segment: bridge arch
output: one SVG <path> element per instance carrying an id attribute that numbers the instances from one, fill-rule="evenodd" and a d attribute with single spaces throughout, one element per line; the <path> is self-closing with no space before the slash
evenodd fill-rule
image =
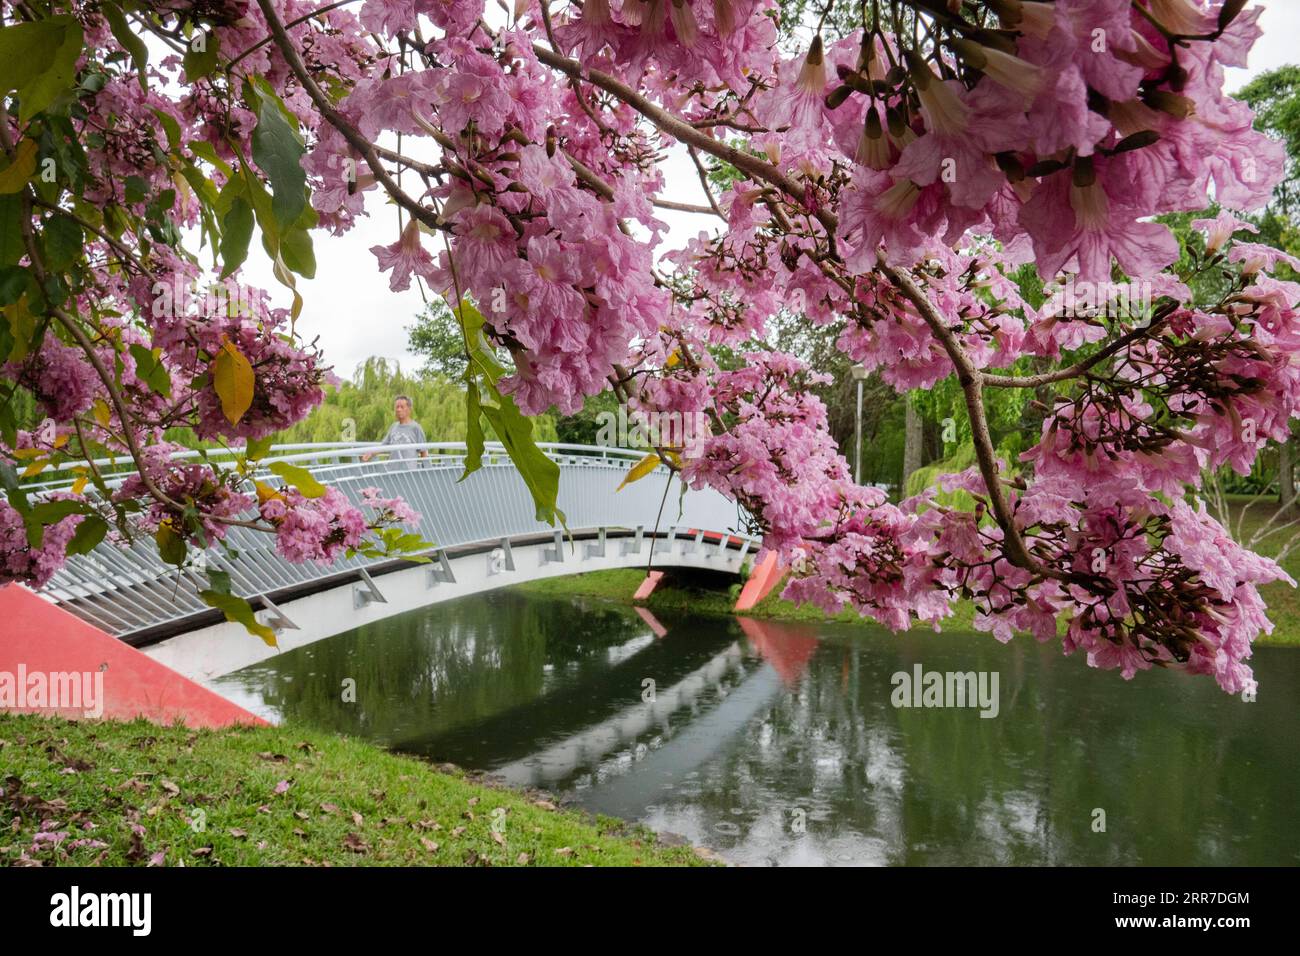
<path id="1" fill-rule="evenodd" d="M 642 451 L 552 443 L 540 446 L 561 468 L 558 507 L 567 517 L 568 535 L 537 520 L 527 488 L 500 445 L 488 445 L 481 469 L 461 482 L 466 446 L 455 442 L 402 447 L 426 452 L 428 457 L 361 462 L 362 453 L 392 450 L 359 442 L 342 444 L 281 446 L 263 464 L 282 461 L 310 468 L 314 476 L 360 502 L 360 489 L 373 486 L 407 499 L 423 518 L 418 532 L 436 545 L 429 563 L 356 557 L 325 567 L 289 564 L 278 556 L 268 535 L 236 526 L 226 539 L 240 554 L 232 563 L 213 548 L 200 559 L 230 573 L 234 591 L 249 600 L 261 621 L 276 630 L 277 647 L 269 647 L 198 598 L 207 581 L 199 570 L 178 570 L 162 561 L 151 539 L 141 535 L 128 549 L 105 541 L 87 555 L 72 557 L 44 588 L 41 595 L 186 676 L 205 681 L 287 651 L 399 613 L 525 581 L 605 569 L 654 566 L 700 568 L 738 575 L 758 542 L 739 531 L 743 517 L 734 504 L 713 490 L 691 491 L 664 468 L 618 490 Z M 274 485 L 280 480 L 268 472 L 257 477 Z M 109 483 L 120 483 L 128 473 L 118 473 Z"/>

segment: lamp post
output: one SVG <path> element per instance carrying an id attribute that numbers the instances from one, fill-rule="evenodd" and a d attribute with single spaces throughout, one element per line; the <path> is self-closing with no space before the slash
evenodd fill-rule
<path id="1" fill-rule="evenodd" d="M 854 364 L 851 369 L 852 375 L 857 384 L 857 399 L 856 406 L 854 450 L 855 454 L 854 475 L 854 483 L 861 484 L 861 445 L 863 394 L 863 382 L 868 373 L 863 364 Z"/>

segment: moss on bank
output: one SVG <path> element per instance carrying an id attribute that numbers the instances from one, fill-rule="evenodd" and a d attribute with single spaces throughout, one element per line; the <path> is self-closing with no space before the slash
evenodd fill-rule
<path id="1" fill-rule="evenodd" d="M 5 770 L 0 802 L 0 864 L 38 865 L 699 865 L 705 861 L 691 847 L 662 845 L 651 831 L 622 822 L 558 808 L 543 796 L 487 786 L 453 768 L 440 768 L 352 739 L 295 726 L 201 731 L 136 722 L 69 721 L 26 715 L 0 714 L 0 764 Z"/>

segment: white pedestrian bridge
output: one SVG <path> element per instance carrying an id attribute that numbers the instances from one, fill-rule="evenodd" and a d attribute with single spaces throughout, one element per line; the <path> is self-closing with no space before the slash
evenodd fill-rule
<path id="1" fill-rule="evenodd" d="M 451 599 L 537 579 L 606 569 L 686 567 L 738 574 L 758 542 L 744 531 L 746 518 L 733 502 L 713 490 L 690 491 L 664 467 L 618 490 L 644 451 L 549 443 L 539 446 L 560 468 L 558 507 L 566 515 L 567 532 L 537 521 L 530 493 L 501 445 L 488 444 L 480 469 L 460 482 L 467 448 L 461 442 L 401 446 L 404 450 L 425 452 L 425 457 L 389 458 L 392 447 L 361 443 L 278 445 L 262 462 L 257 478 L 277 487 L 282 480 L 264 469 L 278 460 L 309 469 L 317 480 L 340 489 L 359 505 L 363 487 L 405 498 L 423 516 L 417 532 L 433 545 L 427 564 L 403 559 L 341 558 L 330 566 L 288 563 L 275 552 L 273 535 L 239 527 L 230 527 L 226 541 L 239 555 L 231 561 L 219 547 L 191 555 L 191 566 L 180 570 L 163 562 L 150 535 L 134 535 L 132 542 L 105 540 L 87 555 L 73 556 L 41 592 L 47 599 L 193 679 L 206 681 L 281 653 L 387 617 Z M 277 646 L 269 646 L 204 603 L 197 594 L 208 586 L 204 565 L 229 572 L 233 592 L 249 600 L 261 621 L 276 630 Z M 111 488 L 131 474 L 99 462 Z M 64 487 L 71 482 L 58 479 L 29 487 L 29 491 Z M 207 457 L 233 464 L 238 449 Z M 366 451 L 382 456 L 362 463 Z"/>

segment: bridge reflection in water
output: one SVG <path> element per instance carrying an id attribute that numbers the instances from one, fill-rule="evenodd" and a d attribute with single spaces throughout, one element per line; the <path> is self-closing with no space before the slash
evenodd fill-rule
<path id="1" fill-rule="evenodd" d="M 1030 641 L 1003 646 L 984 635 L 890 635 L 858 628 L 656 614 L 662 635 L 629 608 L 592 600 L 539 598 L 503 590 L 490 602 L 460 601 L 379 622 L 225 677 L 217 689 L 266 716 L 302 720 L 380 742 L 398 750 L 497 774 L 514 783 L 543 787 L 591 810 L 637 820 L 712 847 L 741 863 L 933 864 L 1030 863 L 1187 865 L 1300 862 L 1300 843 L 1290 813 L 1300 776 L 1288 744 L 1299 730 L 1300 655 L 1262 647 L 1255 658 L 1266 692 L 1248 706 L 1191 677 L 1154 672 L 1127 683 Z M 919 662 L 930 670 L 997 670 L 1001 677 L 1001 716 L 982 720 L 974 709 L 894 709 L 890 676 Z M 340 703 L 338 688 L 349 677 L 357 681 L 357 703 Z M 1108 833 L 1091 831 L 1095 807 L 1107 809 Z M 654 701 L 645 698 L 646 680 L 654 680 Z"/>

